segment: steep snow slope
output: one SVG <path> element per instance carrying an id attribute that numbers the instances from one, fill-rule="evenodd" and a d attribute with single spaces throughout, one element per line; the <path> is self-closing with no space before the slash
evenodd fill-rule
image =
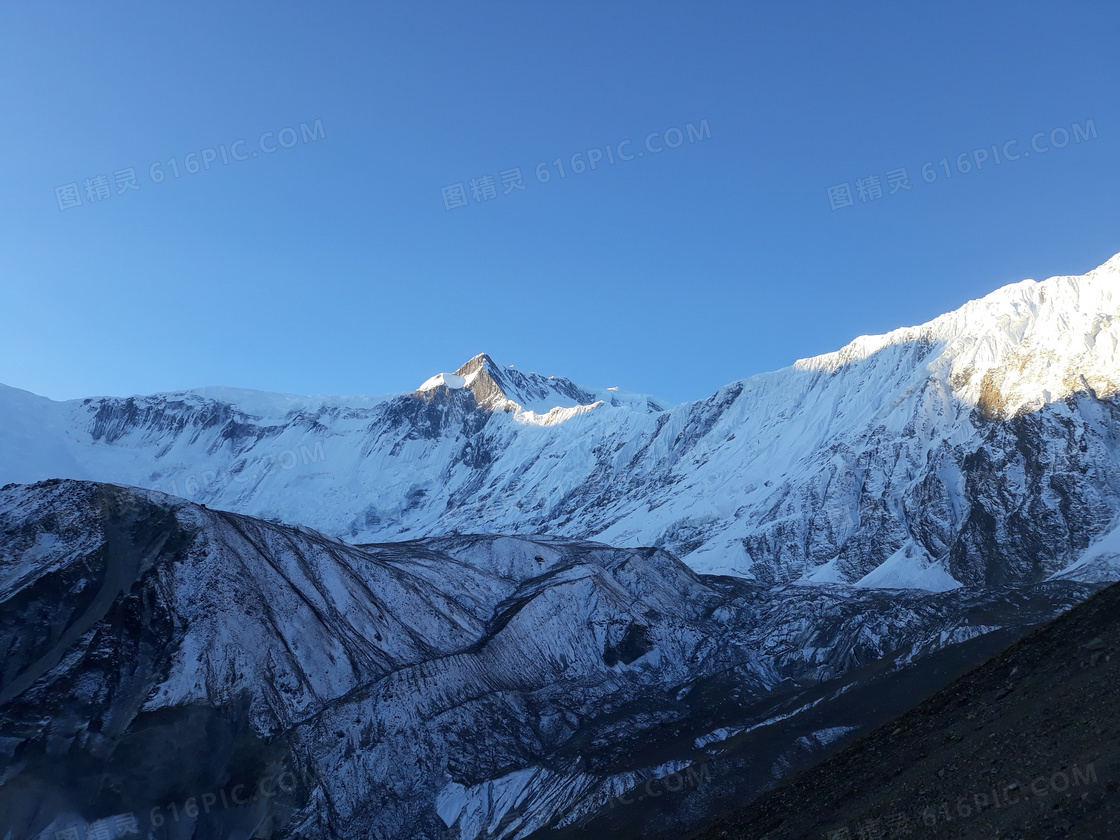
<path id="1" fill-rule="evenodd" d="M 109 485 L 54 481 L 0 489 L 0 746 L 0 837 L 54 836 L 91 822 L 101 837 L 117 837 L 128 813 L 156 837 L 454 838 L 521 838 L 544 826 L 575 825 L 648 778 L 728 756 L 704 787 L 744 795 L 821 751 L 836 733 L 857 733 L 954 674 L 921 664 L 964 640 L 1014 635 L 1088 594 L 1085 586 L 1061 581 L 1018 592 L 889 593 L 824 586 L 764 587 L 748 581 L 698 576 L 665 552 L 545 538 L 451 537 L 356 548 L 316 533 Z M 983 652 L 978 647 L 958 662 L 958 670 Z"/>
<path id="2" fill-rule="evenodd" d="M 673 407 L 643 396 L 583 389 L 570 382 L 501 368 L 485 355 L 427 381 L 418 391 L 386 400 L 242 395 L 215 390 L 54 403 L 9 389 L 0 390 L 0 434 L 20 444 L 0 447 L 0 481 L 70 476 L 154 487 L 220 508 L 311 526 L 353 542 L 470 532 L 548 534 L 670 549 L 696 570 L 735 574 L 767 583 L 809 581 L 946 590 L 959 586 L 1040 580 L 1064 571 L 1090 579 L 1115 576 L 1109 563 L 1082 562 L 1090 545 L 1120 524 L 1120 296 L 1119 255 L 1088 275 L 1016 283 L 921 326 L 858 339 L 839 351 L 730 384 L 705 400 Z"/>

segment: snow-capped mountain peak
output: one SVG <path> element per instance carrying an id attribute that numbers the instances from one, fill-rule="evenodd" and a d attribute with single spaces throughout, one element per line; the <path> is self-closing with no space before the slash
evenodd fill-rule
<path id="1" fill-rule="evenodd" d="M 430 395 L 442 388 L 449 390 L 467 389 L 471 391 L 479 408 L 495 411 L 499 410 L 531 412 L 535 415 L 546 415 L 554 409 L 570 409 L 578 407 L 589 407 L 598 401 L 595 395 L 584 390 L 566 378 L 523 373 L 512 368 L 502 368 L 487 353 L 478 353 L 452 373 L 439 373 L 425 381 L 417 390 L 417 394 Z"/>
<path id="2" fill-rule="evenodd" d="M 796 370 L 834 372 L 848 364 L 871 357 L 891 347 L 910 345 L 930 351 L 923 371 L 945 376 L 955 397 L 993 419 L 1005 419 L 1031 411 L 1079 392 L 1108 397 L 1120 392 L 1120 253 L 1084 276 L 1056 276 L 1041 282 L 1029 279 L 1010 284 L 924 324 L 874 336 L 861 336 L 838 351 L 797 361 Z"/>

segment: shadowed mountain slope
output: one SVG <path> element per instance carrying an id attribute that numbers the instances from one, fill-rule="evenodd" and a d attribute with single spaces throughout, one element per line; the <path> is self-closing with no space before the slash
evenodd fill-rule
<path id="1" fill-rule="evenodd" d="M 1041 628 L 937 693 L 934 697 L 776 789 L 713 823 L 693 840 L 776 840 L 829 837 L 1016 838 L 1020 840 L 1091 839 L 1120 837 L 1120 585 L 1113 585 Z"/>
<path id="2" fill-rule="evenodd" d="M 1091 586 L 1056 580 L 1012 590 L 894 591 L 826 585 L 770 586 L 735 578 L 698 575 L 665 551 L 549 538 L 462 536 L 355 547 L 310 530 L 203 508 L 173 497 L 111 485 L 54 480 L 0 488 L 0 816 L 0 837 L 25 838 L 134 816 L 159 839 L 225 837 L 237 832 L 272 838 L 522 838 L 545 829 L 585 830 L 619 796 L 650 779 L 709 762 L 716 778 L 696 794 L 711 804 L 728 795 L 744 797 L 892 715 L 1038 623 L 1087 596 Z M 625 823 L 651 838 L 702 819 L 690 799 L 668 813 L 629 811 Z M 263 784 L 288 774 L 285 790 L 168 822 L 190 802 Z"/>

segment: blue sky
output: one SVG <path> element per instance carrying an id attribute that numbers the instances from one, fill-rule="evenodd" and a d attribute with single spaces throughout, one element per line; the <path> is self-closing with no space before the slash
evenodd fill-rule
<path id="1" fill-rule="evenodd" d="M 500 362 L 597 386 L 618 385 L 677 401 L 704 397 L 727 382 L 841 346 L 855 336 L 922 322 L 1011 281 L 1087 271 L 1120 250 L 1120 6 L 1114 2 L 990 4 L 807 3 L 793 4 L 537 3 L 433 4 L 47 2 L 0 6 L 0 382 L 57 398 L 150 392 L 216 384 L 302 393 L 382 393 L 407 389 L 485 349 Z M 443 188 L 462 184 L 468 205 L 446 209 Z M 829 188 L 846 183 L 854 204 L 832 209 Z M 520 168 L 524 187 L 505 194 L 500 173 Z M 889 193 L 887 173 L 904 168 L 911 188 Z M 603 154 L 595 168 L 576 173 L 592 148 Z M 191 172 L 206 148 L 208 169 Z"/>

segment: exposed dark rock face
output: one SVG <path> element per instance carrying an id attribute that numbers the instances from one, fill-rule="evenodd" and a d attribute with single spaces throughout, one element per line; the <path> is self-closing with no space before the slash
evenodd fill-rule
<path id="1" fill-rule="evenodd" d="M 612 667 L 620 662 L 629 665 L 653 649 L 653 642 L 650 637 L 649 628 L 636 624 L 632 624 L 627 627 L 621 640 L 615 646 L 608 640 L 604 650 L 603 659 L 605 664 Z"/>

